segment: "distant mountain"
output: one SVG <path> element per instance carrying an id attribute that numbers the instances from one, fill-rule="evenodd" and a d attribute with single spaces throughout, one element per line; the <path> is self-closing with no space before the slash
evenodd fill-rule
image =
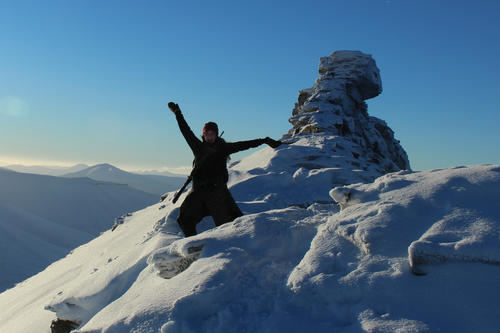
<path id="1" fill-rule="evenodd" d="M 89 166 L 85 164 L 79 164 L 72 166 L 68 167 L 56 166 L 28 166 L 17 164 L 9 165 L 4 167 L 4 168 L 15 171 L 25 173 L 30 173 L 43 175 L 60 176 L 69 173 L 77 172 L 82 170 L 88 168 Z"/>
<path id="2" fill-rule="evenodd" d="M 87 177 L 91 179 L 102 181 L 106 181 L 121 184 L 126 184 L 131 187 L 145 192 L 157 195 L 161 195 L 167 192 L 173 191 L 179 188 L 185 182 L 185 177 L 171 177 L 156 175 L 143 175 L 127 172 L 109 164 L 100 164 L 75 172 L 65 174 L 64 177 L 73 178 Z"/>
<path id="3" fill-rule="evenodd" d="M 144 175 L 158 175 L 170 177 L 186 177 L 187 175 L 177 173 L 173 173 L 168 171 L 152 170 L 146 170 L 142 171 L 134 171 L 134 173 Z"/>
<path id="4" fill-rule="evenodd" d="M 158 200 L 157 196 L 134 189 L 124 185 L 92 180 L 87 178 L 72 179 L 50 176 L 20 173 L 5 169 L 0 169 L 0 269 L 2 273 L 0 279 L 0 291 L 36 273 L 55 260 L 61 258 L 70 250 L 90 240 L 112 226 L 114 219 L 132 211 L 144 208 Z"/>

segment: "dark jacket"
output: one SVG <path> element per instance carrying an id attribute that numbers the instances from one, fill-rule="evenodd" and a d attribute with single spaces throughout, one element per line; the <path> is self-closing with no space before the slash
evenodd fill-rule
<path id="1" fill-rule="evenodd" d="M 193 187 L 195 190 L 201 187 L 222 185 L 227 183 L 228 179 L 227 161 L 230 154 L 256 147 L 264 143 L 265 139 L 258 139 L 246 141 L 232 142 L 226 142 L 221 138 L 218 137 L 214 143 L 210 143 L 200 140 L 192 131 L 185 120 L 180 110 L 175 113 L 180 130 L 183 135 L 194 155 L 194 167 L 192 173 Z"/>

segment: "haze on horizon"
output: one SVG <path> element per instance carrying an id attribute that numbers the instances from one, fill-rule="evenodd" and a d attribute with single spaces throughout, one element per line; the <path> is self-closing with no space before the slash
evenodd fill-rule
<path id="1" fill-rule="evenodd" d="M 30 168 L 35 171 L 39 169 L 49 169 L 53 170 L 62 169 L 62 170 L 80 166 L 87 168 L 89 167 L 110 163 L 104 162 L 97 162 L 87 163 L 52 161 L 39 161 L 27 160 L 11 159 L 13 160 L 5 159 L 0 159 L 0 168 L 17 169 L 18 167 L 23 168 Z M 143 168 L 124 165 L 113 165 L 125 171 L 132 172 L 165 172 L 180 175 L 188 175 L 191 171 L 191 166 L 147 168 Z"/>

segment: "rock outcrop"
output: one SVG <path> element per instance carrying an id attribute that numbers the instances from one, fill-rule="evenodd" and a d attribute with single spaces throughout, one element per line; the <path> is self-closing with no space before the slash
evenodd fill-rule
<path id="1" fill-rule="evenodd" d="M 57 319 L 52 321 L 50 328 L 51 328 L 51 333 L 69 333 L 80 325 L 79 323 L 70 320 L 58 319 Z"/>
<path id="2" fill-rule="evenodd" d="M 368 183 L 385 174 L 401 170 L 410 170 L 407 154 L 394 137 L 394 133 L 384 121 L 368 115 L 366 99 L 375 97 L 383 90 L 379 71 L 372 57 L 357 51 L 338 51 L 329 56 L 321 58 L 319 69 L 319 77 L 312 88 L 301 90 L 290 121 L 294 127 L 282 139 L 286 144 L 275 149 L 265 148 L 231 165 L 229 186 L 233 194 L 239 201 L 245 212 L 251 212 L 242 202 L 253 202 L 260 201 L 267 204 L 269 209 L 282 208 L 294 205 L 306 207 L 313 203 L 331 202 L 331 198 L 327 194 L 333 187 L 358 183 Z M 251 176 L 254 186 L 250 187 L 247 181 Z"/>
<path id="3" fill-rule="evenodd" d="M 394 137 L 394 133 L 383 120 L 368 115 L 366 100 L 377 96 L 383 91 L 379 69 L 371 56 L 358 51 L 337 51 L 329 56 L 320 58 L 319 72 L 320 76 L 312 88 L 304 89 L 299 92 L 298 101 L 295 105 L 290 121 L 293 127 L 283 139 L 290 139 L 306 135 L 318 133 L 342 137 L 353 143 L 356 149 L 352 153 L 359 163 L 360 168 L 366 168 L 371 164 L 376 164 L 381 174 L 410 168 L 407 154 Z"/>

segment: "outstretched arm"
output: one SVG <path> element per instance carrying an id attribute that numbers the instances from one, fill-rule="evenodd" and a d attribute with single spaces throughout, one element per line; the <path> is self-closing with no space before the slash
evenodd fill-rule
<path id="1" fill-rule="evenodd" d="M 190 128 L 183 116 L 179 106 L 176 103 L 170 102 L 168 104 L 169 109 L 175 114 L 180 130 L 189 146 L 193 152 L 197 151 L 201 144 L 201 140 L 196 137 L 196 136 Z"/>
<path id="2" fill-rule="evenodd" d="M 267 137 L 263 139 L 259 139 L 244 141 L 242 141 L 230 143 L 226 143 L 226 149 L 228 154 L 230 154 L 245 150 L 256 147 L 260 146 L 260 145 L 265 143 L 272 147 L 273 148 L 277 148 L 280 144 L 281 146 L 281 141 L 277 141 L 272 139 L 268 137 Z"/>

